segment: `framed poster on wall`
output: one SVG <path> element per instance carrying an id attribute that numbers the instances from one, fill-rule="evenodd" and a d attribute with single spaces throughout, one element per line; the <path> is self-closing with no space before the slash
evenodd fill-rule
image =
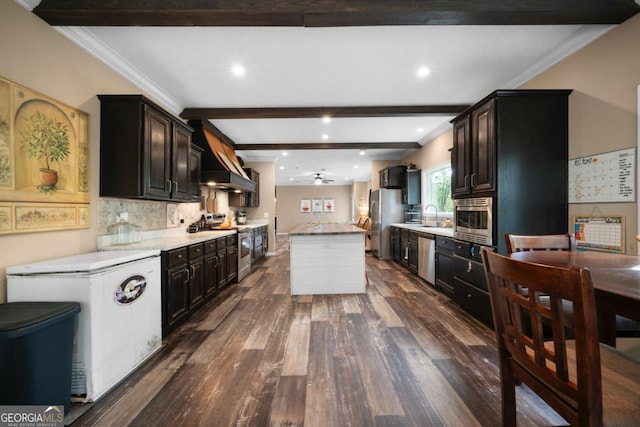
<path id="1" fill-rule="evenodd" d="M 0 78 L 0 234 L 5 234 L 90 227 L 89 205 L 90 201 L 89 184 L 89 114 L 8 80 Z"/>

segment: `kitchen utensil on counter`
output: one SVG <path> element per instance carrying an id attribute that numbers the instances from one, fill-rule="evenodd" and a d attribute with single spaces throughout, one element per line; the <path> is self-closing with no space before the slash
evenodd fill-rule
<path id="1" fill-rule="evenodd" d="M 239 212 L 237 216 L 237 224 L 246 224 L 247 220 L 247 216 L 246 212 Z"/>
<path id="2" fill-rule="evenodd" d="M 108 232 L 111 236 L 111 245 L 122 245 L 140 242 L 142 238 L 142 230 L 141 226 L 133 224 L 127 222 L 128 214 L 124 213 L 119 215 L 116 223 L 107 227 Z"/>
<path id="3" fill-rule="evenodd" d="M 208 195 L 206 205 L 206 211 L 209 212 L 214 212 L 214 205 L 213 201 L 211 197 L 211 189 L 208 189 Z M 214 189 L 214 193 L 215 195 L 215 191 Z"/>
<path id="4" fill-rule="evenodd" d="M 217 192 L 218 191 L 214 190 L 214 198 L 212 204 L 212 208 L 211 212 L 216 213 L 218 212 L 218 207 Z"/>

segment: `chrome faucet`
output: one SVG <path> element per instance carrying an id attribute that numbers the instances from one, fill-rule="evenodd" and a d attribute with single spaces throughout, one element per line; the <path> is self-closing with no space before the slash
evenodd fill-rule
<path id="1" fill-rule="evenodd" d="M 435 214 L 436 228 L 438 225 L 438 209 L 436 205 L 434 204 L 427 204 L 424 209 L 424 220 L 426 223 L 427 217 L 427 212 L 429 207 L 433 207 L 435 210 Z"/>

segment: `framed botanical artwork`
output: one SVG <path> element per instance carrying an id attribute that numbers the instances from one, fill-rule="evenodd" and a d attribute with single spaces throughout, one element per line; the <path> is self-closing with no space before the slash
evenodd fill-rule
<path id="1" fill-rule="evenodd" d="M 301 199 L 300 204 L 300 212 L 305 213 L 309 213 L 311 210 L 311 203 L 310 199 Z"/>
<path id="2" fill-rule="evenodd" d="M 89 127 L 88 114 L 8 80 L 0 78 L 0 234 L 5 234 L 63 229 L 86 228 L 90 227 L 89 206 L 90 199 L 89 150 Z"/>
<path id="3" fill-rule="evenodd" d="M 331 199 L 324 199 L 324 212 L 334 212 L 335 207 L 333 198 L 329 198 Z"/>
<path id="4" fill-rule="evenodd" d="M 323 200 L 321 199 L 312 199 L 312 212 L 322 212 L 323 210 Z"/>

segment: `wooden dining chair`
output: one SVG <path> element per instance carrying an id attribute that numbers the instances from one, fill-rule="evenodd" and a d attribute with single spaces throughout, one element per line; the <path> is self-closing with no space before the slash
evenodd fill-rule
<path id="1" fill-rule="evenodd" d="M 502 399 L 502 426 L 516 426 L 516 383 L 522 381 L 571 425 L 586 426 L 615 425 L 636 425 L 640 419 L 640 361 L 630 359 L 609 346 L 599 344 L 594 291 L 589 269 L 551 267 L 519 261 L 483 249 L 482 253 L 497 337 Z M 575 340 L 568 340 L 565 334 L 566 317 L 563 312 L 563 300 L 571 301 Z M 552 325 L 552 338 L 545 338 L 541 329 L 544 319 Z M 540 295 L 550 296 L 546 304 L 540 303 Z M 531 328 L 524 328 L 525 316 L 530 320 Z"/>
<path id="2" fill-rule="evenodd" d="M 570 234 L 536 235 L 518 235 L 507 233 L 505 235 L 506 250 L 508 254 L 516 252 L 531 250 L 572 250 L 575 248 L 574 237 Z"/>

